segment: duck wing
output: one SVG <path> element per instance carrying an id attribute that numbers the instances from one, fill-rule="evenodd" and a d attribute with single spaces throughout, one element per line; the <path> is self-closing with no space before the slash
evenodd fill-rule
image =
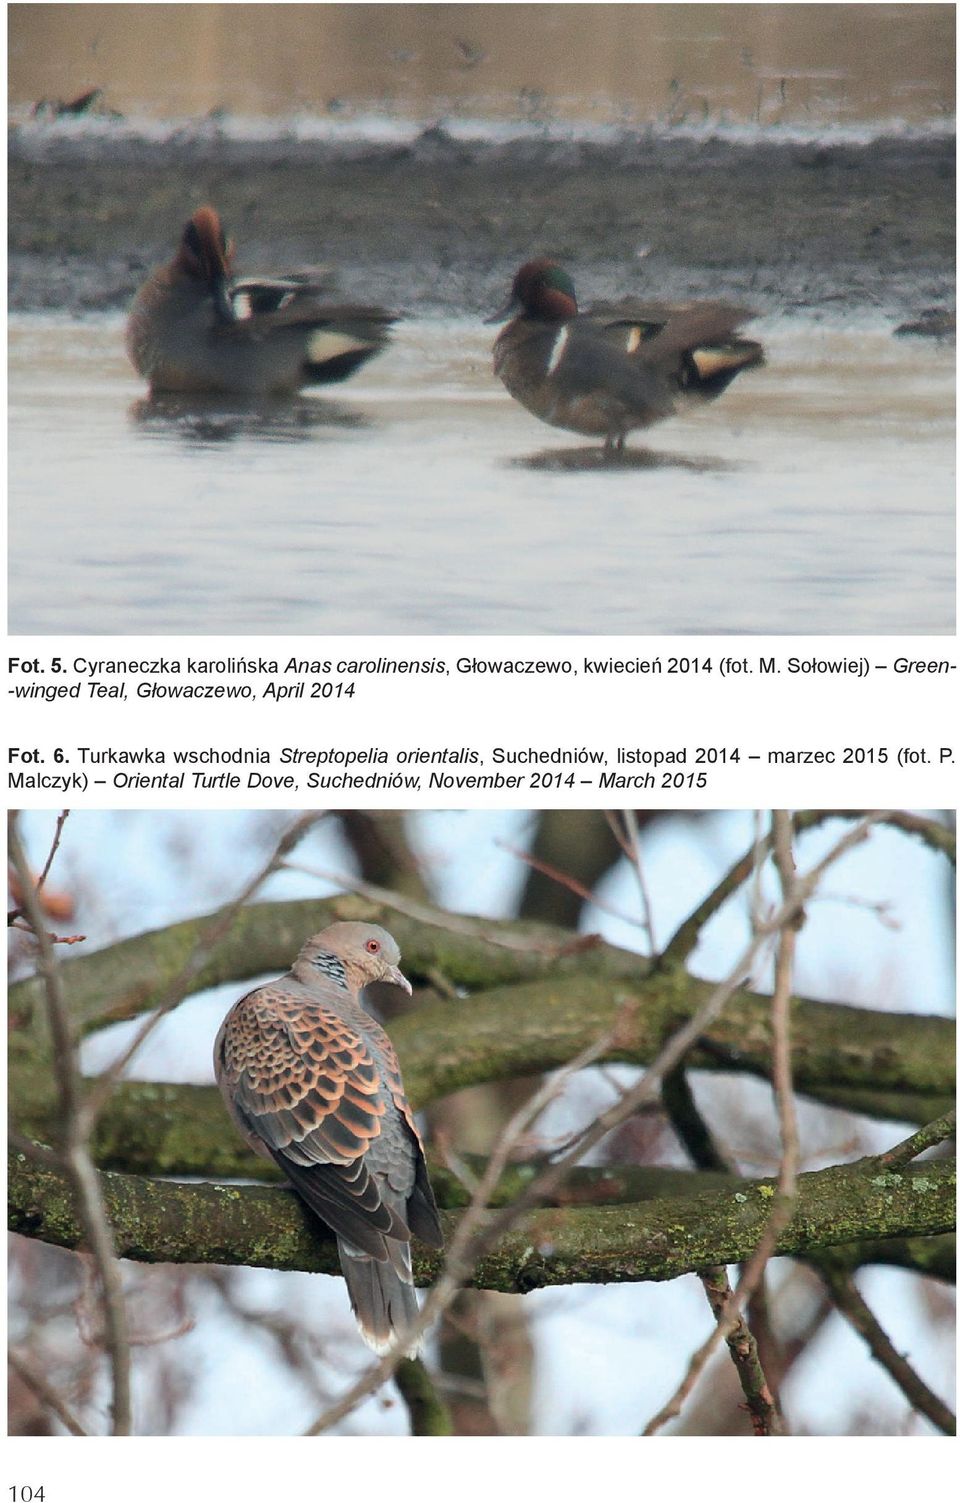
<path id="1" fill-rule="evenodd" d="M 603 331 L 604 336 L 632 359 L 657 369 L 680 390 L 707 400 L 719 395 L 740 371 L 765 362 L 761 343 L 739 337 L 739 327 L 755 314 L 749 307 L 718 301 L 692 301 L 676 303 L 648 303 L 628 298 L 616 303 L 600 303 L 591 308 L 589 316 Z"/>

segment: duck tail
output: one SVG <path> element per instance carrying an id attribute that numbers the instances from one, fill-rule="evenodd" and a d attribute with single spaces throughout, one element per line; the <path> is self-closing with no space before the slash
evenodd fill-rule
<path id="1" fill-rule="evenodd" d="M 689 350 L 683 360 L 680 385 L 683 390 L 708 400 L 719 396 L 741 371 L 764 364 L 764 352 L 760 342 L 743 339 L 736 339 L 716 344 L 706 344 Z"/>

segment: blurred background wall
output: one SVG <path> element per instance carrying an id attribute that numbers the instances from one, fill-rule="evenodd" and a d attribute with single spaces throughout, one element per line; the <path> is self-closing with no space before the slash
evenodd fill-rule
<path id="1" fill-rule="evenodd" d="M 247 116 L 322 115 L 368 110 L 416 118 L 445 112 L 536 120 L 563 119 L 631 124 L 715 121 L 804 124 L 887 120 L 920 123 L 953 112 L 955 7 L 944 4 L 688 4 L 130 5 L 15 4 L 9 7 L 10 100 L 16 114 L 27 113 L 39 100 L 69 100 L 99 86 L 109 107 L 126 115 L 160 118 L 204 115 L 216 109 Z"/>

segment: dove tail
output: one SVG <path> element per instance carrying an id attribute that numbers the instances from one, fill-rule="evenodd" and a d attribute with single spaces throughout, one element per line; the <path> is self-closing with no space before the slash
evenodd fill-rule
<path id="1" fill-rule="evenodd" d="M 380 1355 L 386 1352 L 419 1315 L 419 1305 L 412 1279 L 408 1244 L 385 1238 L 390 1256 L 388 1261 L 379 1261 L 338 1238 L 338 1253 L 353 1311 L 365 1343 Z M 407 1355 L 418 1356 L 423 1348 L 421 1341 Z"/>

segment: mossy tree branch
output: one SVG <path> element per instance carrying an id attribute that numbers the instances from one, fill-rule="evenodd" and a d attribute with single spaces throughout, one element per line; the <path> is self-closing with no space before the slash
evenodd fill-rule
<path id="1" fill-rule="evenodd" d="M 229 938 L 217 947 L 193 989 L 282 969 L 306 933 L 337 917 L 368 917 L 389 924 L 403 947 L 405 968 L 415 977 L 439 973 L 454 986 L 473 989 L 469 1000 L 430 1000 L 391 1024 L 411 1099 L 418 1108 L 464 1085 L 543 1072 L 563 1064 L 625 1014 L 624 1002 L 635 1001 L 609 1059 L 647 1065 L 712 988 L 678 966 L 658 971 L 633 953 L 581 941 L 548 926 L 456 920 L 454 930 L 406 917 L 364 899 L 342 897 L 323 902 L 259 903 L 242 911 Z M 798 1088 L 823 1101 L 901 1120 L 927 1121 L 951 1104 L 953 1087 L 953 1027 L 944 1018 L 892 1014 L 796 999 L 794 1009 Z M 99 1117 L 92 1146 L 98 1165 L 147 1174 L 267 1177 L 270 1169 L 250 1155 L 234 1132 L 213 1087 L 123 1081 Z M 208 920 L 202 919 L 133 938 L 62 966 L 70 1007 L 88 1031 L 147 1010 L 181 968 Z M 57 1106 L 49 1071 L 35 981 L 12 988 L 11 1094 L 20 1126 L 33 1137 L 50 1142 Z M 769 1000 L 741 989 L 686 1063 L 691 1067 L 767 1074 L 769 1058 Z M 607 1171 L 581 1170 L 560 1198 L 562 1215 L 589 1214 L 611 1201 Z M 942 1274 L 947 1258 L 933 1253 L 914 1227 L 898 1235 L 901 1259 L 909 1266 L 934 1262 Z M 654 1186 L 645 1191 L 634 1185 L 635 1169 L 615 1170 L 627 1210 L 645 1193 L 666 1205 Z M 141 1184 L 143 1195 L 188 1193 L 109 1174 L 113 1187 Z M 448 1205 L 463 1203 L 452 1183 L 445 1188 Z M 278 1204 L 294 1215 L 292 1198 L 280 1191 Z M 223 1189 L 243 1198 L 259 1192 Z M 515 1191 L 528 1170 L 517 1168 Z M 865 1228 L 857 1237 L 884 1237 Z"/>
<path id="2" fill-rule="evenodd" d="M 768 1218 L 772 1181 L 750 1181 L 688 1197 L 675 1196 L 625 1206 L 547 1207 L 524 1216 L 476 1266 L 475 1286 L 514 1293 L 569 1283 L 667 1280 L 720 1263 L 734 1263 L 749 1257 Z M 100 1186 L 114 1230 L 118 1256 L 146 1262 L 209 1263 L 333 1273 L 339 1270 L 335 1247 L 291 1191 L 277 1187 L 178 1183 L 103 1172 Z M 954 1228 L 955 1163 L 945 1159 L 907 1165 L 899 1172 L 878 1172 L 876 1159 L 801 1176 L 795 1212 L 777 1243 L 777 1253 L 798 1256 L 866 1240 L 943 1235 Z M 51 1154 L 38 1160 L 14 1149 L 9 1158 L 10 1224 L 12 1230 L 71 1249 L 83 1241 L 68 1184 Z M 443 1255 L 420 1248 L 414 1265 L 418 1283 L 431 1283 L 439 1273 Z M 448 1239 L 455 1227 L 456 1213 L 442 1215 Z"/>
<path id="3" fill-rule="evenodd" d="M 255 904 L 241 913 L 228 941 L 219 946 L 192 989 L 276 971 L 287 965 L 303 936 L 332 918 L 360 915 L 389 924 L 402 946 L 405 967 L 415 978 L 438 970 L 456 986 L 479 989 L 467 1001 L 432 1001 L 390 1023 L 409 1094 L 418 1107 L 465 1086 L 556 1069 L 608 1028 L 625 1002 L 635 1000 L 632 1022 L 610 1060 L 647 1065 L 713 987 L 679 967 L 657 970 L 632 953 L 601 944 L 572 947 L 569 933 L 530 925 L 479 925 L 471 936 L 416 922 L 354 897 L 318 903 Z M 793 1004 L 794 1064 L 797 1091 L 830 1104 L 894 1120 L 925 1121 L 950 1108 L 954 1092 L 953 1023 L 942 1017 L 882 1012 L 796 998 Z M 71 1009 L 88 1030 L 147 1010 L 182 964 L 207 920 L 198 920 L 150 933 L 66 962 L 62 971 Z M 206 1165 L 178 1157 L 172 1141 L 202 1129 L 216 1160 L 228 1151 L 229 1125 L 193 1087 L 127 1088 L 106 1108 L 103 1132 L 120 1139 L 138 1131 L 132 1109 L 145 1112 L 161 1161 L 184 1172 L 202 1172 Z M 11 1094 L 24 1125 L 45 1138 L 44 1122 L 55 1110 L 34 980 L 12 987 Z M 744 1072 L 767 1077 L 770 1057 L 769 999 L 740 989 L 689 1059 L 687 1067 Z M 494 932 L 511 943 L 509 948 L 487 937 Z"/>
<path id="4" fill-rule="evenodd" d="M 410 1431 L 412 1435 L 448 1436 L 455 1433 L 450 1410 L 441 1398 L 423 1362 L 418 1358 L 412 1360 L 408 1358 L 398 1364 L 395 1374 L 396 1385 L 407 1408 L 410 1421 Z"/>

